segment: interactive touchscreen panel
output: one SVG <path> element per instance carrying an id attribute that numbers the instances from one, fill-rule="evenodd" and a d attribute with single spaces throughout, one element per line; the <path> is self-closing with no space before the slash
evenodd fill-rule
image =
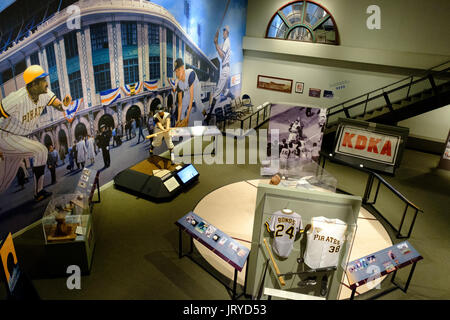
<path id="1" fill-rule="evenodd" d="M 178 176 L 184 185 L 190 182 L 199 176 L 199 174 L 195 168 L 192 164 L 190 164 L 178 172 L 177 173 Z"/>

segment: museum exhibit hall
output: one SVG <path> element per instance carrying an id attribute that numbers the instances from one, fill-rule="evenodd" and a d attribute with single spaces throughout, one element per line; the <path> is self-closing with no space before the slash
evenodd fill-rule
<path id="1" fill-rule="evenodd" d="M 392 0 L 291 0 L 4 0 L 0 4 L 0 301 L 27 300 L 116 300 L 177 301 L 166 316 L 198 316 L 219 317 L 269 315 L 283 308 L 275 300 L 299 301 L 390 300 L 450 300 L 450 281 L 445 266 L 450 264 L 450 43 L 449 0 Z"/>

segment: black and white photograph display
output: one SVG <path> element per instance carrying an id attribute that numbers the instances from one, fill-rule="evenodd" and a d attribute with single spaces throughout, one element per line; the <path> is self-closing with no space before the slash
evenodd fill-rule
<path id="1" fill-rule="evenodd" d="M 323 135 L 323 131 L 326 120 L 326 109 L 278 104 L 273 104 L 271 111 L 271 119 L 269 125 L 269 153 L 272 150 L 277 150 L 279 157 L 281 163 L 290 159 L 294 159 L 303 162 L 317 161 L 321 147 Z M 278 130 L 279 134 L 279 140 L 272 139 L 271 134 L 272 130 Z M 272 148 L 272 143 L 279 147 Z"/>

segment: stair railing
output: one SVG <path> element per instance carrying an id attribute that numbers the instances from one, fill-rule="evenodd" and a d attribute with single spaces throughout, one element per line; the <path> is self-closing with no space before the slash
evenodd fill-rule
<path id="1" fill-rule="evenodd" d="M 387 106 L 392 110 L 392 105 L 388 94 L 407 88 L 407 93 L 405 98 L 409 98 L 412 86 L 423 81 L 429 81 L 434 92 L 436 92 L 436 86 L 434 80 L 443 77 L 449 81 L 450 61 L 445 62 L 440 64 L 425 71 L 423 76 L 418 79 L 414 80 L 417 75 L 412 75 L 382 87 L 345 101 L 331 107 L 327 109 L 327 121 L 326 126 L 330 128 L 329 121 L 330 117 L 337 114 L 344 113 L 346 118 L 351 118 L 355 116 L 364 116 L 372 110 L 368 110 L 368 103 L 382 97 L 384 97 Z M 364 108 L 362 113 L 353 116 L 350 114 L 350 110 L 362 105 L 364 103 Z M 365 97 L 362 101 L 355 102 L 355 101 Z M 380 91 L 382 93 L 375 95 L 371 95 Z M 393 89 L 386 90 L 386 89 L 394 87 Z M 356 102 L 350 105 L 347 104 Z M 400 83 L 404 83 L 403 84 L 399 86 Z"/>

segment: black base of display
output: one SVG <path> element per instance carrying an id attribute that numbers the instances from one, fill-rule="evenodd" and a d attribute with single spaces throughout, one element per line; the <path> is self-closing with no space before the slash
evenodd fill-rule
<path id="1" fill-rule="evenodd" d="M 162 178 L 154 176 L 151 172 L 145 173 L 134 170 L 131 167 L 118 173 L 114 178 L 114 184 L 116 189 L 129 193 L 135 196 L 155 202 L 165 202 L 170 201 L 180 194 L 182 192 L 189 190 L 198 180 L 198 176 L 191 180 L 187 183 L 183 183 L 177 179 L 179 186 L 170 192 L 166 187 L 163 181 L 167 181 L 170 177 L 164 177 Z M 163 160 L 170 165 L 174 165 L 170 160 L 154 155 L 148 159 L 143 161 L 151 161 L 152 158 L 156 160 Z M 173 171 L 171 176 L 176 176 L 176 173 L 182 169 Z M 186 165 L 181 165 L 183 169 Z"/>

